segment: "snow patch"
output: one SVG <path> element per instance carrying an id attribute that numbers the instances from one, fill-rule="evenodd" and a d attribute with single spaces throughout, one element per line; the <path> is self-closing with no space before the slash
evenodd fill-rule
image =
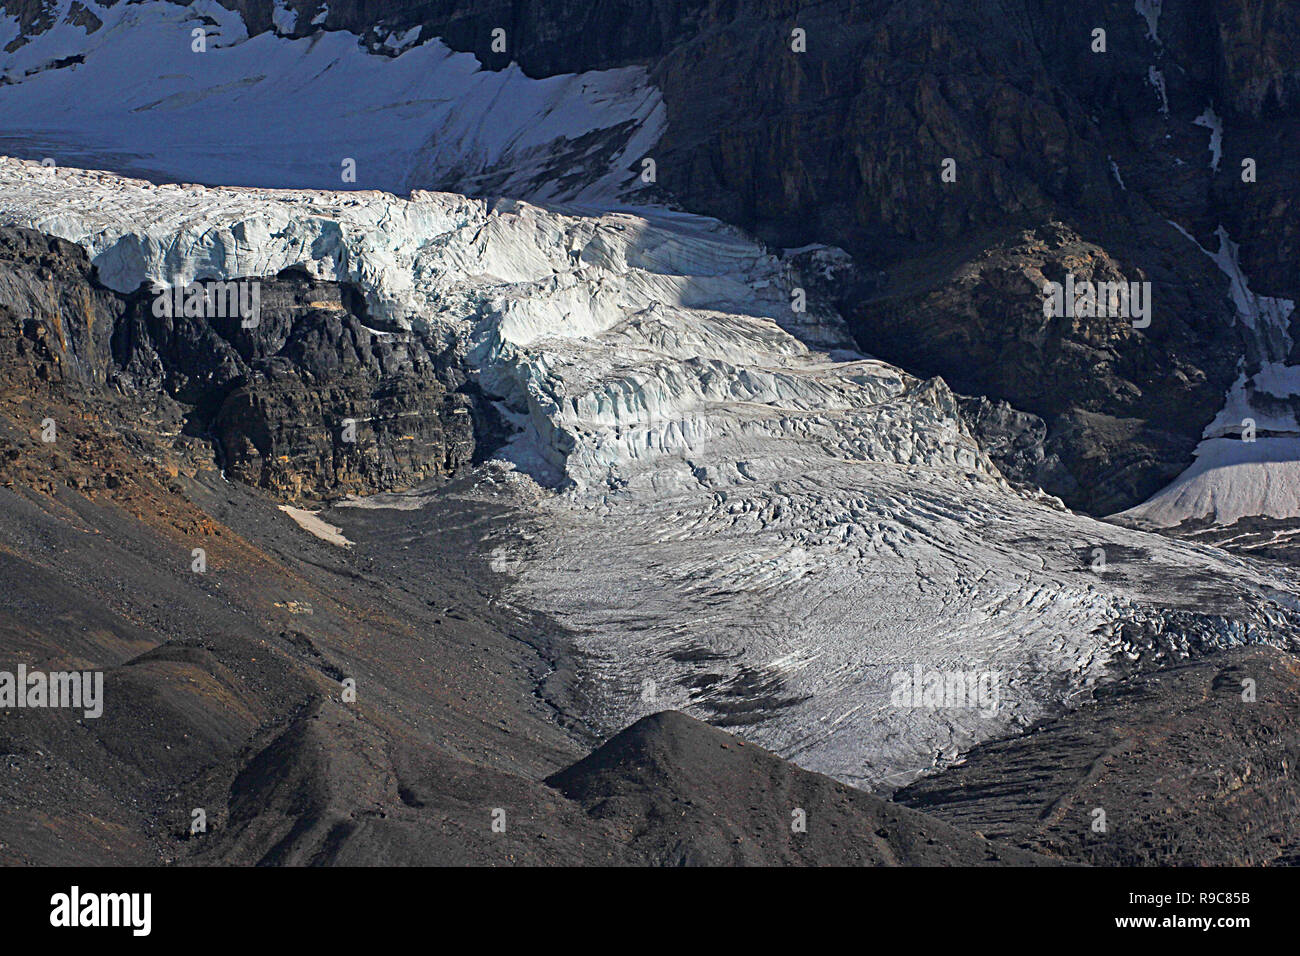
<path id="1" fill-rule="evenodd" d="M 17 17 L 12 17 L 0 12 L 0 50 L 1 50 L 21 35 L 21 27 Z"/>
<path id="2" fill-rule="evenodd" d="M 341 528 L 329 524 L 318 517 L 320 511 L 310 511 L 286 505 L 278 505 L 279 510 L 288 515 L 300 527 L 314 536 L 329 543 L 342 547 L 351 547 L 353 542 L 344 537 Z"/>
<path id="3" fill-rule="evenodd" d="M 1121 189 L 1126 191 L 1126 187 L 1117 163 L 1112 159 L 1110 159 L 1110 167 L 1113 175 L 1117 183 Z"/>
<path id="4" fill-rule="evenodd" d="M 1207 106 L 1204 112 L 1193 121 L 1194 125 L 1200 126 L 1210 130 L 1210 137 L 1209 148 L 1211 155 L 1210 165 L 1213 171 L 1218 173 L 1222 157 L 1223 127 L 1222 119 L 1217 115 L 1211 106 Z"/>
<path id="5" fill-rule="evenodd" d="M 1239 248 L 1221 225 L 1215 232 L 1220 244 L 1216 253 L 1203 248 L 1182 226 L 1169 223 L 1215 263 L 1229 280 L 1229 297 L 1234 307 L 1235 319 L 1252 332 L 1259 367 L 1253 374 L 1243 369 L 1225 397 L 1224 407 L 1206 429 L 1192 465 L 1178 478 L 1147 501 L 1116 516 L 1154 527 L 1173 527 L 1189 520 L 1211 518 L 1219 524 L 1231 524 L 1246 516 L 1300 517 L 1300 423 L 1295 412 L 1300 406 L 1300 369 L 1286 364 L 1293 345 L 1288 326 L 1296 304 L 1291 300 L 1254 294 L 1239 263 Z M 1257 436 L 1254 441 L 1238 441 L 1252 424 Z"/>
<path id="6" fill-rule="evenodd" d="M 1202 442 L 1197 448 L 1195 462 L 1172 483 L 1138 508 L 1123 513 L 1157 527 L 1174 527 L 1191 518 L 1209 518 L 1219 525 L 1230 525 L 1245 517 L 1260 516 L 1287 518 L 1300 516 L 1300 437 L 1261 437 L 1252 443 L 1218 437 Z"/>
<path id="7" fill-rule="evenodd" d="M 298 11 L 284 3 L 277 3 L 274 7 L 272 13 L 272 20 L 277 32 L 283 35 L 290 35 L 295 31 L 298 15 Z"/>
<path id="8" fill-rule="evenodd" d="M 1147 24 L 1147 37 L 1160 45 L 1158 33 L 1159 22 L 1162 12 L 1163 0 L 1135 0 L 1135 11 L 1144 18 Z"/>
<path id="9" fill-rule="evenodd" d="M 396 53 L 403 52 L 415 44 L 421 34 L 422 26 L 418 25 L 411 28 L 400 35 L 390 33 L 384 42 L 385 48 Z"/>

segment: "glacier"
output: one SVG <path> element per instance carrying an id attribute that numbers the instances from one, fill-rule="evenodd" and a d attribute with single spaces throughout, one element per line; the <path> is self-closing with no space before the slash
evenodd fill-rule
<path id="1" fill-rule="evenodd" d="M 110 174 L 0 157 L 0 221 L 59 236 L 85 247 L 105 284 L 125 292 L 147 284 L 263 276 L 294 266 L 360 287 L 376 329 L 423 325 L 444 335 L 517 429 L 469 493 L 509 499 L 521 514 L 521 543 L 486 542 L 515 602 L 551 613 L 577 635 L 595 728 L 610 734 L 644 714 L 674 707 L 730 727 L 806 767 L 859 786 L 886 790 L 950 761 L 979 740 L 1005 735 L 1084 699 L 1089 688 L 1143 652 L 1142 640 L 1167 640 L 1175 653 L 1193 653 L 1196 642 L 1289 641 L 1300 605 L 1290 574 L 1216 549 L 1074 515 L 1053 498 L 1011 488 L 968 431 L 943 380 L 922 380 L 856 351 L 838 313 L 814 298 L 798 312 L 796 289 L 837 259 L 833 248 L 772 252 L 717 221 L 656 209 L 580 215 L 516 200 L 483 200 L 416 190 L 406 199 L 388 193 L 160 185 Z M 998 708 L 900 707 L 891 698 L 892 675 L 913 670 L 995 673 L 999 682 Z M 411 508 L 412 496 L 379 496 L 364 505 Z M 347 533 L 345 509 L 328 514 Z"/>

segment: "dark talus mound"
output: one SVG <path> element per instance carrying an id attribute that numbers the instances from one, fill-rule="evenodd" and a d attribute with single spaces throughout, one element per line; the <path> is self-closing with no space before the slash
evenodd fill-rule
<path id="1" fill-rule="evenodd" d="M 667 865 L 928 865 L 1029 864 L 1044 862 L 1031 854 L 1000 847 L 823 776 L 803 770 L 757 746 L 677 712 L 663 712 L 642 719 L 569 768 L 546 780 L 626 839 L 633 854 L 648 863 Z"/>
<path id="2" fill-rule="evenodd" d="M 1100 690 L 1095 704 L 1043 725 L 1024 737 L 977 746 L 961 765 L 915 783 L 894 795 L 899 802 L 989 838 L 1068 860 L 1107 865 L 1300 865 L 1300 657 L 1272 648 L 1238 649 L 1141 675 Z M 1094 828 L 1104 818 L 1104 832 Z"/>
<path id="3" fill-rule="evenodd" d="M 102 716 L 68 708 L 0 709 L 0 858 L 6 864 L 132 864 L 201 861 L 245 864 L 607 862 L 615 849 L 579 810 L 536 781 L 580 756 L 585 748 L 564 726 L 576 720 L 564 694 L 564 634 L 558 627 L 504 604 L 481 549 L 508 538 L 521 523 L 500 507 L 455 499 L 423 511 L 345 512 L 338 518 L 358 544 L 345 550 L 302 531 L 258 491 L 205 470 L 195 478 L 172 474 L 92 416 L 92 409 L 42 394 L 35 404 L 62 423 L 56 443 L 10 444 L 31 419 L 21 403 L 0 400 L 0 440 L 18 456 L 6 459 L 0 497 L 0 670 L 89 671 L 103 673 Z M 508 833 L 491 831 L 491 810 L 508 810 Z M 97 470 L 113 478 L 109 483 L 83 480 Z M 355 681 L 355 700 L 344 700 L 347 679 Z M 205 569 L 195 570 L 195 549 L 202 549 Z"/>
<path id="4" fill-rule="evenodd" d="M 101 415 L 162 455 L 179 456 L 190 474 L 202 467 L 210 445 L 226 474 L 290 498 L 404 488 L 428 478 L 445 477 L 473 461 L 481 441 L 496 441 L 495 415 L 460 368 L 448 344 L 425 330 L 371 329 L 361 297 L 346 285 L 315 280 L 298 270 L 248 281 L 257 283 L 260 306 L 254 327 L 245 327 L 245 317 L 217 307 L 205 315 L 160 315 L 152 289 L 122 297 L 99 284 L 83 250 L 72 244 L 23 229 L 0 228 L 0 335 L 5 379 L 14 386 L 55 383 L 95 404 Z"/>

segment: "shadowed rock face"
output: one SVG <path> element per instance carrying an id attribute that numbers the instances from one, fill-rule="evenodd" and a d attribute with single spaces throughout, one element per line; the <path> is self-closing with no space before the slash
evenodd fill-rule
<path id="1" fill-rule="evenodd" d="M 26 375 L 118 396 L 120 422 L 132 420 L 126 405 L 148 412 L 137 422 L 143 440 L 167 445 L 211 443 L 218 465 L 230 476 L 289 498 L 393 489 L 452 473 L 475 458 L 476 428 L 491 430 L 491 420 L 445 344 L 429 333 L 370 328 L 362 300 L 347 287 L 291 271 L 258 281 L 260 309 L 256 325 L 245 329 L 241 315 L 159 316 L 154 293 L 145 288 L 125 297 L 99 285 L 82 249 L 72 244 L 18 228 L 0 230 L 0 315 L 7 355 L 5 373 L 15 380 Z M 150 429 L 151 416 L 167 420 L 165 427 Z"/>
<path id="2" fill-rule="evenodd" d="M 1300 692 L 1300 663 L 1293 654 L 1266 648 L 1237 649 L 1136 677 L 1099 691 L 1096 702 L 1019 738 L 977 746 L 961 765 L 911 785 L 894 795 L 901 803 L 994 839 L 1064 859 L 1100 865 L 1295 865 L 1300 862 L 1297 828 Z M 1104 812 L 1105 832 L 1093 830 L 1098 808 Z"/>
<path id="3" fill-rule="evenodd" d="M 1061 223 L 1050 223 L 1000 242 L 959 264 L 919 261 L 906 267 L 915 276 L 953 271 L 938 288 L 920 282 L 909 291 L 880 297 L 858 315 L 855 331 L 881 357 L 929 375 L 941 375 L 959 393 L 982 395 L 1034 413 L 1045 425 L 1039 444 L 1054 466 L 1025 471 L 1025 463 L 1004 460 L 1012 477 L 1023 477 L 1055 493 L 1073 508 L 1107 515 L 1150 496 L 1177 476 L 1191 458 L 1202 427 L 1214 418 L 1235 375 L 1240 349 L 1227 303 L 1204 302 L 1200 291 L 1214 287 L 1213 277 L 1196 260 L 1148 259 L 1149 273 L 1133 259 L 1121 260 Z M 1050 282 L 1065 284 L 1069 275 L 1080 283 L 1150 283 L 1155 304 L 1149 328 L 1137 330 L 1128 316 L 1045 316 L 1043 288 Z M 1175 269 L 1193 273 L 1203 284 L 1188 287 Z"/>

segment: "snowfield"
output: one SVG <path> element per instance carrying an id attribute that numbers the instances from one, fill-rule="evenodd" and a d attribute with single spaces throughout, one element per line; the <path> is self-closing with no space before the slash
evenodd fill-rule
<path id="1" fill-rule="evenodd" d="M 514 599 L 555 615 L 579 635 L 599 726 L 610 733 L 646 713 L 675 707 L 731 726 L 802 765 L 869 788 L 901 784 L 974 744 L 1066 706 L 1152 635 L 1174 646 L 1287 638 L 1300 603 L 1289 582 L 1225 552 L 1091 520 L 1012 489 L 968 434 L 949 388 L 855 353 L 838 315 L 814 301 L 797 313 L 791 303 L 804 271 L 824 269 L 835 250 L 816 249 L 775 256 L 716 221 L 659 212 L 566 215 L 521 202 L 486 202 L 443 193 L 383 194 L 161 186 L 108 175 L 0 158 L 0 220 L 64 237 L 85 247 L 108 284 L 125 292 L 142 284 L 269 275 L 294 264 L 362 287 L 377 327 L 424 323 L 448 336 L 519 431 L 485 472 L 482 494 L 511 494 L 530 515 L 526 547 L 495 544 L 495 566 L 513 576 Z M 896 673 L 919 671 L 993 674 L 997 706 L 906 706 L 891 697 Z"/>
<path id="2" fill-rule="evenodd" d="M 499 72 L 482 70 L 473 55 L 453 53 L 437 39 L 411 48 L 417 36 L 389 37 L 383 47 L 397 56 L 371 54 L 356 35 L 334 30 L 295 40 L 270 31 L 250 38 L 239 14 L 207 0 L 184 6 L 155 1 L 101 5 L 93 0 L 51 0 L 52 26 L 4 53 L 21 32 L 17 20 L 0 11 L 0 153 L 165 180 L 226 185 L 385 190 L 396 193 L 435 188 L 470 194 L 516 195 L 540 201 L 609 201 L 635 183 L 641 164 L 664 130 L 665 108 L 642 68 L 631 68 L 532 80 L 514 65 Z M 194 30 L 205 31 L 202 53 L 195 50 Z M 355 179 L 344 180 L 345 160 L 354 161 Z M 88 14 L 102 23 L 95 29 L 83 25 Z M 280 29 L 292 28 L 282 15 Z"/>

